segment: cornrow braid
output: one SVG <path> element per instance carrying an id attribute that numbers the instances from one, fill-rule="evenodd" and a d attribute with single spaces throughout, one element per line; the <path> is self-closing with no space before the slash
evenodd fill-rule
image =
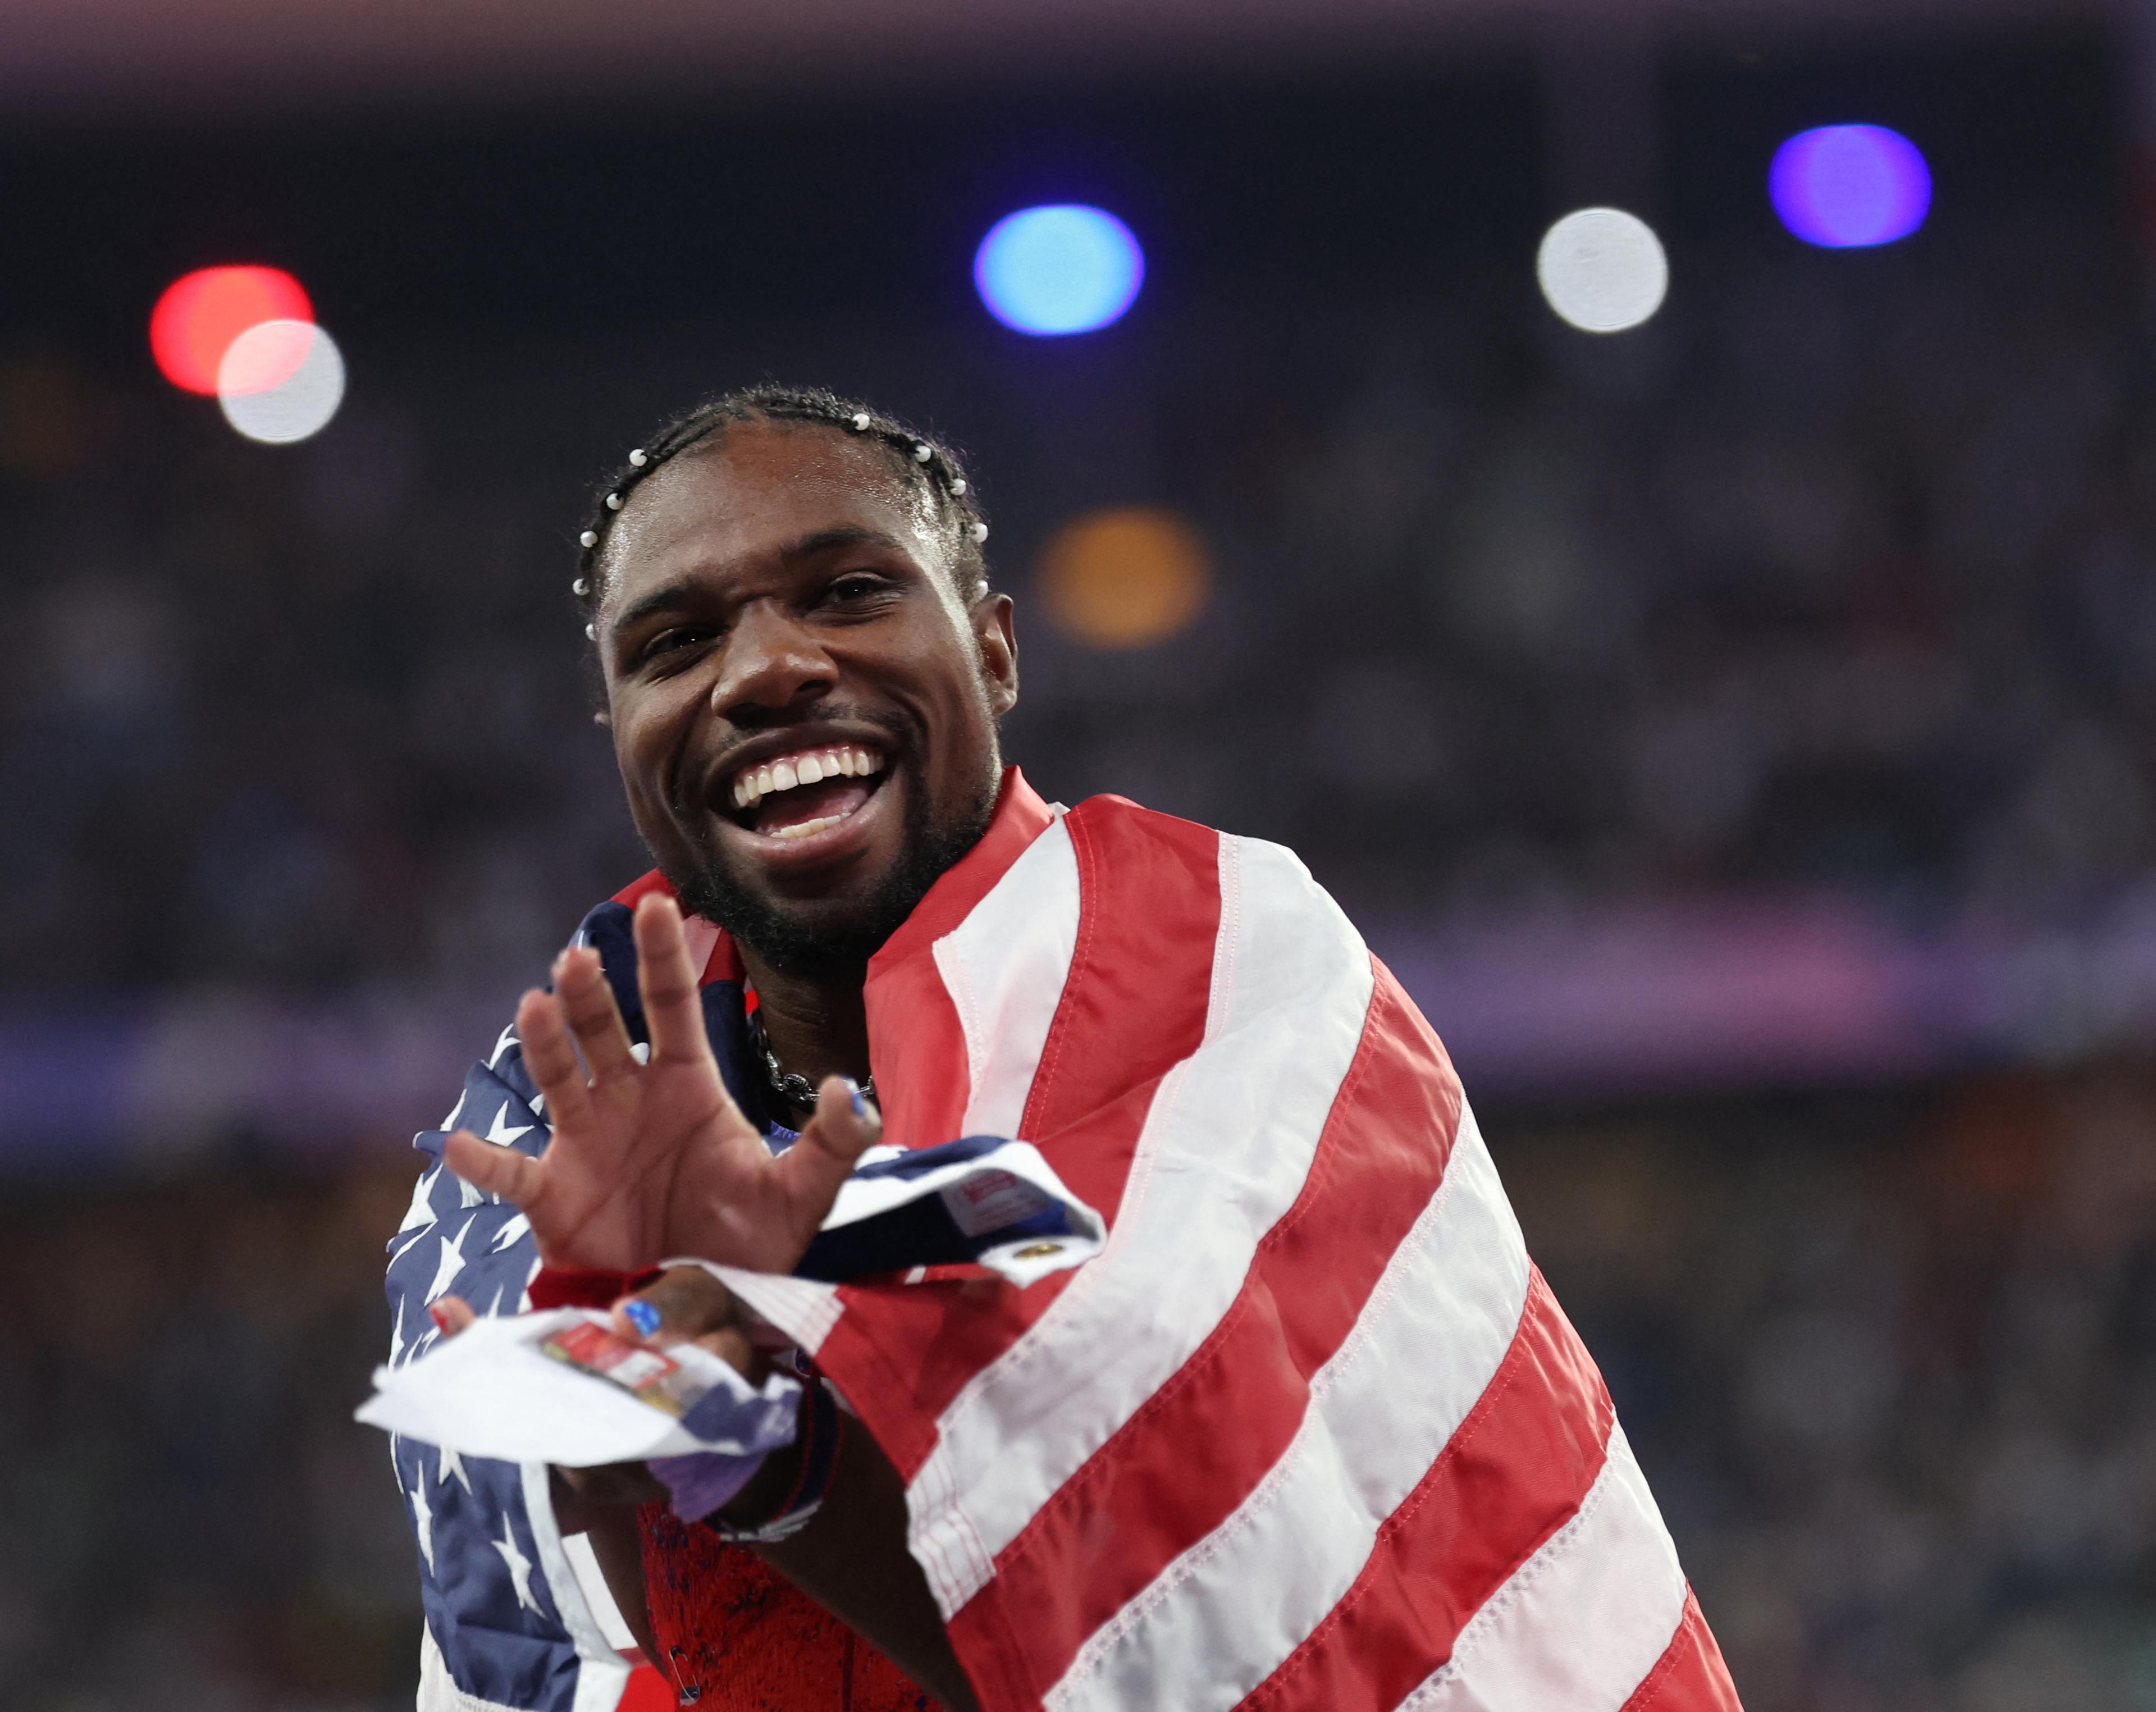
<path id="1" fill-rule="evenodd" d="M 952 540 L 952 568 L 961 599 L 969 604 L 988 591 L 988 576 L 982 546 L 988 534 L 987 519 L 957 452 L 945 444 L 860 402 L 846 399 L 826 389 L 760 386 L 735 390 L 707 400 L 662 424 L 598 491 L 578 537 L 579 560 L 572 590 L 586 618 L 588 637 L 603 592 L 603 562 L 611 524 L 639 485 L 680 455 L 737 426 L 783 423 L 819 426 L 880 446 L 901 478 L 927 496 Z"/>

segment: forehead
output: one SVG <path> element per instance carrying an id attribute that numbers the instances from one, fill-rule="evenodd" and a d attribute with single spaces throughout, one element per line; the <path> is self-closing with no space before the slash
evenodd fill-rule
<path id="1" fill-rule="evenodd" d="M 881 447 L 819 426 L 748 424 L 737 427 L 668 462 L 636 488 L 608 533 L 606 553 L 607 594 L 615 597 L 687 574 L 752 569 L 772 561 L 781 547 L 825 530 L 855 527 L 905 542 L 924 566 L 936 566 L 944 555 L 928 497 L 896 470 Z"/>

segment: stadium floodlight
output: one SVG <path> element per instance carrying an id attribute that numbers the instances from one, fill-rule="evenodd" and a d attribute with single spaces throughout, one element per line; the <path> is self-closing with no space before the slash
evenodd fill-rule
<path id="1" fill-rule="evenodd" d="M 1663 246 L 1652 229 L 1637 216 L 1615 208 L 1597 207 L 1576 210 L 1553 224 L 1542 241 L 1537 257 L 1537 278 L 1547 302 L 1559 317 L 1577 329 L 1596 333 L 1611 333 L 1638 326 L 1656 313 L 1666 294 L 1670 271 Z"/>
<path id="2" fill-rule="evenodd" d="M 1909 235 L 1923 224 L 1932 201 L 1933 179 L 1923 155 L 1908 138 L 1891 129 L 1867 123 L 1815 127 L 1788 139 L 1775 153 L 1768 174 L 1769 198 L 1784 224 L 1794 236 L 1815 245 L 1830 248 L 1869 247 L 1891 243 Z"/>
<path id="3" fill-rule="evenodd" d="M 217 393 L 220 364 L 232 343 L 249 329 L 271 321 L 311 321 L 313 311 L 305 290 L 290 274 L 273 267 L 236 265 L 199 269 L 177 280 L 160 296 L 151 315 L 150 340 L 153 357 L 167 379 L 182 390 L 206 395 Z"/>
<path id="4" fill-rule="evenodd" d="M 264 322 L 242 333 L 227 349 L 219 368 L 218 400 L 229 424 L 244 437 L 269 444 L 290 444 L 310 438 L 329 423 L 341 403 L 346 383 L 345 362 L 327 332 L 307 321 L 284 320 Z"/>
<path id="5" fill-rule="evenodd" d="M 974 279 L 983 302 L 1000 321 L 1019 332 L 1035 336 L 1068 335 L 1096 330 L 1117 321 L 1135 301 L 1144 275 L 1144 256 L 1137 239 L 1120 219 L 1100 208 L 1079 203 L 1031 207 L 1005 217 L 990 229 L 975 254 Z"/>

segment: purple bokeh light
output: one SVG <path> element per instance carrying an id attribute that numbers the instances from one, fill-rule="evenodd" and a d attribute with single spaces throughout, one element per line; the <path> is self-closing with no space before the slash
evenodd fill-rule
<path id="1" fill-rule="evenodd" d="M 1780 219 L 1795 236 L 1815 245 L 1838 248 L 1872 246 L 1892 242 L 1915 232 L 1927 216 L 1932 197 L 1932 177 L 1922 153 L 1907 138 L 1888 128 L 1870 125 L 1840 125 L 1810 129 L 1790 138 L 1777 151 L 1769 172 L 1769 195 Z"/>

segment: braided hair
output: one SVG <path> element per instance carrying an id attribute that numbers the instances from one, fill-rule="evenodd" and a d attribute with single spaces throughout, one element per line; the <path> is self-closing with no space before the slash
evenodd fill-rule
<path id="1" fill-rule="evenodd" d="M 639 485 L 684 452 L 720 438 L 732 427 L 766 424 L 797 424 L 823 427 L 873 444 L 887 455 L 896 473 L 925 497 L 952 542 L 951 565 L 957 594 L 968 605 L 987 592 L 989 582 L 982 546 L 988 534 L 987 519 L 957 453 L 945 444 L 865 404 L 822 388 L 795 388 L 767 384 L 734 390 L 706 401 L 662 424 L 598 491 L 578 539 L 580 556 L 572 591 L 586 617 L 588 637 L 603 594 L 602 567 L 611 523 Z"/>

